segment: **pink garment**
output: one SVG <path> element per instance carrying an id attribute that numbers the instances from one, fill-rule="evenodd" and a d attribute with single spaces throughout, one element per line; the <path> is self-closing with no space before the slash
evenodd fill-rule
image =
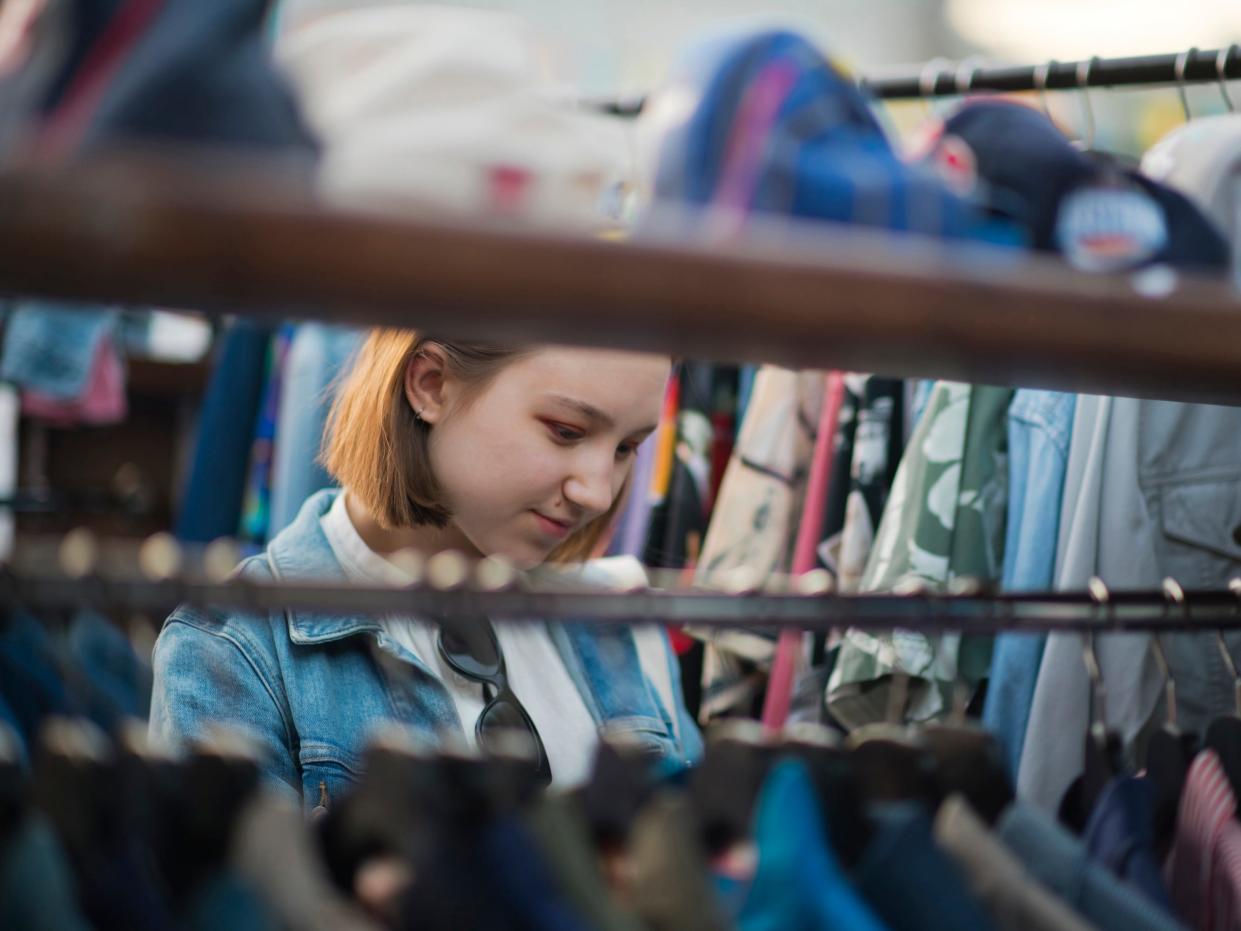
<path id="1" fill-rule="evenodd" d="M 793 554 L 792 574 L 796 576 L 811 571 L 816 564 L 817 550 L 822 538 L 826 502 L 831 480 L 831 469 L 840 413 L 844 397 L 843 373 L 833 372 L 828 375 L 807 483 L 803 512 Z M 783 727 L 788 717 L 803 637 L 801 630 L 789 629 L 782 632 L 778 642 L 762 714 L 762 723 L 767 730 L 777 731 Z"/>
<path id="2" fill-rule="evenodd" d="M 22 414 L 61 425 L 104 425 L 117 423 L 124 420 L 127 413 L 124 368 L 110 338 L 105 337 L 99 342 L 84 393 L 81 397 L 67 400 L 31 391 L 22 391 Z"/>
<path id="3" fill-rule="evenodd" d="M 739 105 L 738 114 L 727 141 L 721 176 L 714 199 L 715 203 L 743 215 L 751 209 L 755 192 L 758 186 L 764 148 L 770 144 L 772 127 L 785 100 L 798 77 L 797 69 L 791 62 L 777 60 L 765 66 L 746 91 Z"/>
<path id="4" fill-rule="evenodd" d="M 1236 818 L 1237 800 L 1217 755 L 1213 750 L 1203 750 L 1194 760 L 1189 770 L 1179 807 L 1176 834 L 1166 870 L 1169 889 L 1179 916 L 1189 927 L 1203 931 L 1235 931 L 1241 921 L 1241 825 Z"/>

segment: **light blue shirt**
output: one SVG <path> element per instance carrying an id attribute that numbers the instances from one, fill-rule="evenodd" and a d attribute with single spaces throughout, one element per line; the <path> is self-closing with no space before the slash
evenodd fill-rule
<path id="1" fill-rule="evenodd" d="M 1004 591 L 1046 591 L 1052 588 L 1059 529 L 1060 515 L 1077 395 L 1024 388 L 1016 393 L 1008 414 L 1009 470 L 1009 507 L 1001 585 Z M 983 713 L 984 724 L 1000 742 L 1014 778 L 1018 770 L 1046 636 L 1045 634 L 1002 634 L 995 639 L 989 685 Z"/>

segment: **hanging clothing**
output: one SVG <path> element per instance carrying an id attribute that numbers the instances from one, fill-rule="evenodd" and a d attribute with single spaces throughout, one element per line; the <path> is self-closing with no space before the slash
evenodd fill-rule
<path id="1" fill-rule="evenodd" d="M 293 329 L 292 324 L 286 324 L 278 330 L 269 343 L 261 398 L 250 451 L 241 518 L 236 536 L 241 539 L 260 545 L 267 541 L 274 453 L 277 438 L 276 433 L 285 361 Z"/>
<path id="2" fill-rule="evenodd" d="M 332 485 L 332 480 L 320 462 L 326 423 L 338 378 L 360 343 L 362 333 L 355 329 L 317 323 L 298 325 L 287 352 L 280 395 L 272 473 L 268 536 L 274 536 L 291 523 L 303 503 L 313 494 Z"/>
<path id="3" fill-rule="evenodd" d="M 1083 833 L 1083 841 L 1091 858 L 1105 866 L 1131 887 L 1141 892 L 1152 905 L 1173 915 L 1172 904 L 1162 876 L 1154 838 L 1154 790 L 1148 778 L 1118 777 L 1110 782 L 1096 802 Z"/>
<path id="4" fill-rule="evenodd" d="M 941 804 L 934 822 L 935 840 L 954 860 L 965 875 L 972 893 L 983 903 L 999 931 L 1091 931 L 1091 925 L 1048 890 L 1041 886 L 1014 855 L 991 832 L 962 796 L 953 795 Z"/>
<path id="5" fill-rule="evenodd" d="M 1241 413 L 1232 407 L 1081 397 L 1070 448 L 1056 561 L 1056 588 L 1081 591 L 1095 574 L 1112 588 L 1156 588 L 1169 575 L 1188 588 L 1224 586 L 1241 566 L 1241 547 L 1232 531 L 1241 524 L 1241 473 L 1236 470 Z M 1052 810 L 1082 766 L 1081 740 L 1063 740 L 1064 732 L 1086 734 L 1089 690 L 1076 636 L 1049 636 L 1035 686 L 1018 779 L 1020 795 Z M 1108 693 L 1108 721 L 1131 749 L 1155 713 L 1162 696 L 1162 678 L 1144 635 L 1109 635 L 1097 638 L 1096 651 Z M 1161 638 L 1177 683 L 1182 727 L 1193 731 L 1232 707 L 1232 683 L 1211 637 L 1172 633 Z M 1142 182 L 1164 211 L 1169 236 L 1160 256 L 1170 264 L 1221 271 L 1228 266 L 1228 247 L 1210 222 L 1183 196 L 1146 179 Z M 1235 631 L 1225 636 L 1235 651 L 1241 640 Z"/>
<path id="6" fill-rule="evenodd" d="M 1000 839 L 1021 861 L 1025 868 L 1046 887 L 1066 902 L 1082 917 L 1101 931 L 1178 931 L 1180 924 L 1164 912 L 1151 906 L 1102 866 L 1091 861 L 1079 841 L 1044 813 L 1018 801 L 1006 809 L 996 826 L 996 832 Z"/>
<path id="7" fill-rule="evenodd" d="M 1237 819 L 1237 800 L 1217 755 L 1210 749 L 1200 752 L 1190 767 L 1179 809 L 1176 834 L 1167 869 L 1173 899 L 1180 917 L 1195 931 L 1222 931 L 1236 928 L 1241 920 L 1241 823 Z"/>
<path id="8" fill-rule="evenodd" d="M 824 396 L 823 373 L 799 373 L 766 365 L 759 373 L 747 417 L 741 429 L 708 529 L 695 576 L 697 585 L 724 586 L 739 572 L 750 574 L 757 586 L 774 572 L 787 571 L 814 442 L 814 433 Z M 774 650 L 774 638 L 766 632 L 715 629 L 693 632 L 707 643 L 703 677 L 702 720 L 751 700 L 762 680 L 751 677 L 744 663 L 770 663 Z"/>
<path id="9" fill-rule="evenodd" d="M 876 832 L 856 869 L 856 881 L 859 890 L 890 931 L 923 931 L 932 920 L 935 928 L 950 931 L 986 931 L 995 927 L 983 907 L 970 893 L 965 875 L 955 862 L 934 842 L 930 820 L 918 803 L 886 803 L 871 814 L 877 823 Z"/>
<path id="10" fill-rule="evenodd" d="M 813 931 L 824 928 L 839 928 L 854 931 L 884 931 L 885 925 L 849 882 L 823 832 L 823 819 L 813 783 L 803 763 L 789 759 L 776 764 L 765 779 L 756 804 L 754 819 L 754 836 L 758 849 L 758 867 L 737 923 L 741 931 Z"/>
<path id="11" fill-rule="evenodd" d="M 0 360 L 0 380 L 11 382 L 24 391 L 31 391 L 49 402 L 80 403 L 87 393 L 101 348 L 104 344 L 115 340 L 118 312 L 115 308 L 97 308 L 77 304 L 30 301 L 12 307 L 6 318 Z"/>
<path id="12" fill-rule="evenodd" d="M 1012 390 L 942 382 L 937 385 L 897 473 L 861 587 L 863 591 L 889 591 L 904 580 L 916 579 L 941 590 L 954 577 L 996 580 L 1001 570 L 1007 498 L 1007 440 L 1005 418 Z M 912 631 L 877 634 L 847 631 L 827 687 L 828 712 L 850 730 L 886 718 L 889 677 L 898 670 L 912 676 L 908 717 L 919 722 L 933 719 L 951 707 L 954 687 L 961 680 L 975 687 L 986 674 L 990 657 L 988 639 L 957 633 L 931 636 Z"/>
<path id="13" fill-rule="evenodd" d="M 634 911 L 647 927 L 655 931 L 723 931 L 728 927 L 711 883 L 696 831 L 695 816 L 687 798 L 675 793 L 657 793 L 638 815 L 631 829 L 629 855 L 632 862 L 632 903 Z"/>
<path id="14" fill-rule="evenodd" d="M 870 375 L 847 375 L 846 382 L 858 400 L 856 420 L 851 451 L 844 518 L 835 560 L 837 589 L 842 592 L 856 592 L 860 586 L 887 500 L 906 444 L 903 433 L 904 383 L 900 380 Z M 825 550 L 833 550 L 832 542 L 829 538 L 823 545 Z"/>
<path id="15" fill-rule="evenodd" d="M 204 543 L 236 534 L 239 525 L 252 440 L 262 398 L 264 367 L 272 331 L 269 325 L 248 319 L 238 319 L 231 325 L 222 338 L 199 416 L 195 447 L 176 525 L 176 536 L 183 541 Z"/>
<path id="16" fill-rule="evenodd" d="M 1052 589 L 1060 521 L 1060 502 L 1064 497 L 1064 487 L 1077 395 L 1024 388 L 1016 393 L 1008 412 L 1009 476 L 1009 503 L 1001 589 L 1010 592 L 1046 591 Z M 983 724 L 1002 746 L 1012 775 L 1018 774 L 1032 701 L 1047 635 L 1039 633 L 1005 633 L 995 637 L 989 685 L 983 710 Z"/>

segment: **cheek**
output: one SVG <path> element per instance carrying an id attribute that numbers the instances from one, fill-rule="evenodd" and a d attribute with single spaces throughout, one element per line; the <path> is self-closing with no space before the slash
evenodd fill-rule
<path id="1" fill-rule="evenodd" d="M 466 421 L 450 421 L 434 439 L 431 449 L 432 466 L 451 507 L 463 529 L 470 531 L 466 524 L 488 524 L 511 519 L 514 513 L 551 501 L 557 492 L 563 473 L 562 451 L 532 429 L 517 429 L 513 425 Z"/>

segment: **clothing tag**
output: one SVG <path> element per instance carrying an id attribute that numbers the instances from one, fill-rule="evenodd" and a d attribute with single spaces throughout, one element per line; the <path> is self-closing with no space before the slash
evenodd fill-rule
<path id="1" fill-rule="evenodd" d="M 1164 248 L 1168 240 L 1168 228 L 1161 208 L 1141 190 L 1128 185 L 1101 184 L 1082 187 L 1065 197 L 1057 214 L 1055 236 L 1057 245 L 1070 264 L 1083 271 L 1108 272 L 1130 269 L 1150 260 Z"/>

